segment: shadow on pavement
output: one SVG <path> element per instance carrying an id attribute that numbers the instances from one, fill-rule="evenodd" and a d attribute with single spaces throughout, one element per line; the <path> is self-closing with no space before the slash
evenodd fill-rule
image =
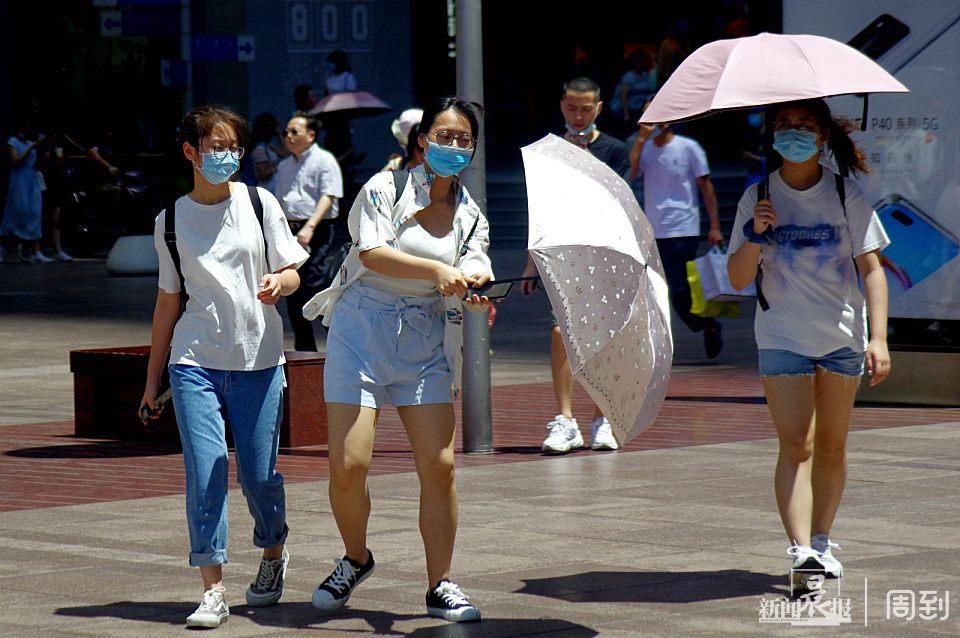
<path id="1" fill-rule="evenodd" d="M 703 571 L 691 572 L 589 572 L 564 576 L 525 580 L 525 585 L 516 593 L 521 593 L 556 598 L 570 602 L 621 602 L 684 603 L 758 596 L 766 594 L 782 594 L 783 590 L 774 586 L 784 586 L 788 583 L 785 575 L 774 575 L 738 570 L 722 570 L 714 572 Z"/>
<path id="2" fill-rule="evenodd" d="M 97 458 L 121 458 L 146 457 L 172 455 L 182 453 L 179 444 L 152 442 L 103 441 L 104 442 L 69 445 L 43 446 L 9 450 L 3 455 L 24 458 L 61 458 L 74 459 Z"/>
<path id="3" fill-rule="evenodd" d="M 280 603 L 274 607 L 257 608 L 242 605 L 231 607 L 231 617 L 244 617 L 261 626 L 294 629 L 321 628 L 328 622 L 351 620 L 361 620 L 369 625 L 369 632 L 358 629 L 340 629 L 343 633 L 385 636 L 411 636 L 419 638 L 463 638 L 478 637 L 491 638 L 533 635 L 545 635 L 575 638 L 591 638 L 599 634 L 589 627 L 558 619 L 533 618 L 529 619 L 487 619 L 477 623 L 449 623 L 436 619 L 437 626 L 423 627 L 407 632 L 393 627 L 398 622 L 429 619 L 425 614 L 397 614 L 380 611 L 366 611 L 348 607 L 337 613 L 322 615 L 307 602 Z M 195 603 L 118 601 L 110 604 L 59 608 L 56 615 L 83 618 L 109 618 L 174 625 L 183 625 L 186 617 L 195 609 Z"/>
<path id="4" fill-rule="evenodd" d="M 674 402 L 693 402 L 716 403 L 766 405 L 766 400 L 763 396 L 755 397 L 743 397 L 729 396 L 725 397 L 715 396 L 668 396 L 664 400 Z"/>

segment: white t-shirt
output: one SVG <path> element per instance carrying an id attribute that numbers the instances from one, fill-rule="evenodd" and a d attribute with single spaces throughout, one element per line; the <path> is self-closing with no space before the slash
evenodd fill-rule
<path id="1" fill-rule="evenodd" d="M 267 191 L 258 189 L 263 206 L 263 234 L 244 184 L 231 184 L 231 198 L 213 205 L 199 204 L 185 195 L 176 201 L 176 224 L 177 246 L 188 299 L 185 311 L 176 324 L 171 345 L 170 363 L 221 370 L 242 371 L 261 370 L 284 363 L 282 322 L 275 306 L 264 304 L 256 298 L 263 275 L 292 265 L 299 267 L 309 256 L 292 235 L 277 200 Z M 180 292 L 180 282 L 168 248 L 164 241 L 165 211 L 156 218 L 154 238 L 159 260 L 159 287 L 170 294 Z M 264 259 L 264 237 L 269 250 Z"/>
<path id="2" fill-rule="evenodd" d="M 327 195 L 333 197 L 334 201 L 325 219 L 329 220 L 338 217 L 338 200 L 343 197 L 343 182 L 341 170 L 334 156 L 328 151 L 313 144 L 298 158 L 292 154 L 281 161 L 277 167 L 276 195 L 280 202 L 287 219 L 295 221 L 304 221 L 311 217 L 321 196 Z"/>
<path id="3" fill-rule="evenodd" d="M 457 253 L 457 243 L 452 230 L 443 237 L 436 237 L 424 229 L 414 217 L 409 219 L 396 231 L 397 249 L 409 255 L 426 259 L 431 259 L 452 266 L 456 263 Z M 364 283 L 379 290 L 399 296 L 415 296 L 419 297 L 434 296 L 439 293 L 434 281 L 430 280 L 405 278 L 383 275 L 369 270 L 360 277 Z"/>
<path id="4" fill-rule="evenodd" d="M 865 300 L 860 288 L 853 257 L 886 247 L 890 242 L 876 214 L 854 180 L 845 179 L 846 203 L 846 219 L 836 186 L 834 173 L 824 168 L 821 180 L 810 189 L 799 191 L 785 185 L 777 170 L 769 176 L 770 198 L 777 217 L 773 243 L 761 246 L 762 291 L 769 305 L 769 310 L 756 309 L 755 331 L 758 348 L 788 350 L 808 357 L 820 357 L 845 347 L 863 353 L 867 344 L 867 317 Z M 751 185 L 741 198 L 729 246 L 730 254 L 738 251 L 745 242 L 743 225 L 752 219 L 758 185 Z"/>
<path id="5" fill-rule="evenodd" d="M 329 94 L 333 94 L 343 92 L 357 91 L 357 82 L 355 76 L 349 71 L 345 71 L 340 74 L 328 76 L 325 83 Z"/>
<path id="6" fill-rule="evenodd" d="M 651 137 L 645 144 L 641 155 L 640 168 L 644 178 L 644 212 L 651 224 L 656 238 L 695 237 L 700 235 L 699 189 L 697 179 L 710 173 L 705 151 L 694 139 L 675 134 L 668 144 L 657 146 Z"/>

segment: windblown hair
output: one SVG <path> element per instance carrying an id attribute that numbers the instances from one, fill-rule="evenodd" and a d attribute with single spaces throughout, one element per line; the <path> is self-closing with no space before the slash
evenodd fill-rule
<path id="1" fill-rule="evenodd" d="M 181 122 L 179 132 L 178 143 L 181 147 L 185 141 L 198 150 L 204 137 L 208 136 L 219 126 L 223 125 L 229 127 L 236 133 L 239 147 L 246 148 L 250 138 L 249 126 L 245 119 L 228 107 L 213 105 L 204 105 L 196 107 L 187 114 Z"/>

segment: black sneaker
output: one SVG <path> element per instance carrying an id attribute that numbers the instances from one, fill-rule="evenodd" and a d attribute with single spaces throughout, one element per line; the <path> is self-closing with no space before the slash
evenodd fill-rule
<path id="1" fill-rule="evenodd" d="M 704 344 L 706 355 L 708 359 L 713 359 L 717 357 L 721 351 L 723 346 L 722 333 L 722 328 L 720 323 L 715 322 L 713 325 L 704 329 Z"/>
<path id="2" fill-rule="evenodd" d="M 254 582 L 249 586 L 246 592 L 246 600 L 248 605 L 252 607 L 263 607 L 272 605 L 278 602 L 283 592 L 285 574 L 289 561 L 289 552 L 284 548 L 280 559 L 261 559 L 259 570 Z"/>
<path id="3" fill-rule="evenodd" d="M 313 594 L 312 599 L 313 607 L 320 610 L 329 611 L 343 608 L 355 588 L 373 572 L 375 565 L 372 553 L 368 550 L 369 558 L 366 564 L 362 566 L 345 556 L 335 561 L 336 567 L 332 573 L 317 588 Z"/>
<path id="4" fill-rule="evenodd" d="M 458 585 L 447 580 L 442 580 L 426 594 L 426 603 L 428 614 L 433 617 L 437 617 L 456 622 L 469 622 L 481 620 L 481 612 L 469 602 L 468 598 L 460 589 Z"/>

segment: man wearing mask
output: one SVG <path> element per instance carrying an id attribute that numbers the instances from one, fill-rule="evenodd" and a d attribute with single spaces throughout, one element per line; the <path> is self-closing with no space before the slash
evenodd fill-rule
<path id="1" fill-rule="evenodd" d="M 291 230 L 301 245 L 310 251 L 310 258 L 299 270 L 302 284 L 296 292 L 288 297 L 287 307 L 295 338 L 295 351 L 317 351 L 312 322 L 303 318 L 302 307 L 310 298 L 330 283 L 323 280 L 323 261 L 330 249 L 334 238 L 333 220 L 338 216 L 338 199 L 343 197 L 343 182 L 340 167 L 332 154 L 315 144 L 319 125 L 311 116 L 298 111 L 289 121 L 284 132 L 284 142 L 291 155 L 280 162 L 277 169 L 277 195 Z"/>
<path id="2" fill-rule="evenodd" d="M 721 324 L 711 317 L 701 317 L 690 312 L 692 302 L 690 288 L 686 276 L 686 263 L 695 259 L 699 242 L 700 226 L 700 214 L 698 194 L 702 195 L 710 221 L 708 241 L 711 245 L 722 246 L 723 238 L 720 228 L 717 199 L 709 174 L 709 168 L 704 150 L 695 140 L 675 133 L 669 125 L 652 126 L 642 125 L 630 152 L 630 181 L 642 173 L 644 188 L 643 210 L 652 226 L 670 292 L 671 305 L 682 321 L 694 332 L 704 331 L 704 347 L 708 359 L 716 358 L 722 348 Z"/>
<path id="3" fill-rule="evenodd" d="M 598 130 L 595 122 L 603 107 L 599 86 L 589 78 L 579 77 L 564 84 L 560 107 L 565 123 L 565 129 L 562 135 L 565 139 L 592 154 L 626 180 L 630 169 L 629 158 L 625 145 L 617 139 Z M 542 445 L 543 452 L 561 454 L 583 446 L 584 441 L 572 409 L 573 379 L 565 351 L 562 334 L 554 315 L 551 343 L 551 371 L 558 413 L 547 425 L 548 434 Z M 612 434 L 610 423 L 595 405 L 591 429 L 591 447 L 595 450 L 615 450 L 619 447 Z M 529 253 L 523 277 L 532 277 L 539 274 Z M 526 295 L 536 290 L 538 284 L 536 280 L 522 282 L 521 288 Z"/>

